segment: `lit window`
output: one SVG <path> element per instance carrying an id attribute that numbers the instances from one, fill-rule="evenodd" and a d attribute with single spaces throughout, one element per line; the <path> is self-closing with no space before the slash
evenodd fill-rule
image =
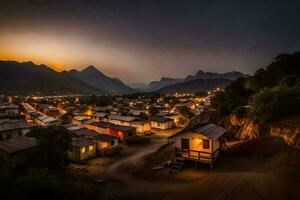
<path id="1" fill-rule="evenodd" d="M 84 147 L 81 148 L 81 153 L 85 153 L 86 152 L 86 148 Z"/>
<path id="2" fill-rule="evenodd" d="M 92 145 L 90 146 L 89 147 L 89 151 L 92 151 L 94 147 Z"/>
<path id="3" fill-rule="evenodd" d="M 108 147 L 108 143 L 106 142 L 102 142 L 101 145 L 102 148 L 107 148 Z"/>

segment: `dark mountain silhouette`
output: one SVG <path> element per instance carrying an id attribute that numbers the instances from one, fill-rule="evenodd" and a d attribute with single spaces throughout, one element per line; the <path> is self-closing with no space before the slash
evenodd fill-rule
<path id="1" fill-rule="evenodd" d="M 222 78 L 231 80 L 235 80 L 239 78 L 245 78 L 249 76 L 239 72 L 235 71 L 223 73 L 216 73 L 208 72 L 204 72 L 201 70 L 194 75 L 195 76 L 190 75 L 185 78 L 185 82 L 186 81 L 197 79 L 211 79 Z"/>
<path id="2" fill-rule="evenodd" d="M 207 91 L 209 90 L 217 87 L 224 88 L 231 82 L 231 80 L 222 78 L 218 78 L 214 79 L 198 79 L 187 81 L 182 82 L 171 85 L 157 90 L 157 92 L 162 93 L 177 93 L 175 92 L 184 93 L 195 93 L 201 91 Z"/>
<path id="3" fill-rule="evenodd" d="M 161 88 L 166 87 L 173 84 L 180 82 L 184 81 L 182 80 L 184 79 L 179 79 L 164 77 L 163 77 L 158 81 L 152 81 L 148 86 L 147 90 L 150 91 L 155 91 L 160 89 Z"/>
<path id="4" fill-rule="evenodd" d="M 162 77 L 161 80 L 157 81 L 152 81 L 148 86 L 147 91 L 154 91 L 159 90 L 162 88 L 173 85 L 174 84 L 181 83 L 193 80 L 200 79 L 222 79 L 235 80 L 239 78 L 245 78 L 249 76 L 244 74 L 243 73 L 234 71 L 232 72 L 220 73 L 204 72 L 201 70 L 194 75 L 188 75 L 185 79 L 175 78 Z"/>
<path id="5" fill-rule="evenodd" d="M 78 79 L 65 75 L 67 74 L 57 72 L 50 68 L 45 65 L 36 65 L 31 62 L 27 62 L 21 63 L 13 61 L 0 61 L 0 93 L 15 93 L 22 94 L 29 93 L 38 92 L 42 94 L 57 93 L 82 93 L 104 93 L 104 91 L 98 89 L 86 84 Z"/>
<path id="6" fill-rule="evenodd" d="M 70 76 L 78 79 L 89 85 L 101 90 L 104 90 L 110 93 L 131 93 L 135 91 L 135 90 L 127 86 L 119 79 L 115 78 L 111 78 L 105 75 L 93 66 L 91 65 L 81 71 L 73 70 L 69 70 L 71 71 L 64 73 Z"/>

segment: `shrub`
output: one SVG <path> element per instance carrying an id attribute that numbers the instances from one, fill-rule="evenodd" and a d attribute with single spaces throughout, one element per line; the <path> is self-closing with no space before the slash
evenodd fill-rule
<path id="1" fill-rule="evenodd" d="M 269 89 L 264 89 L 259 92 L 253 96 L 251 101 L 251 105 L 253 109 L 252 114 L 253 119 L 262 122 L 262 123 L 267 122 L 272 122 L 277 120 L 281 117 L 288 115 L 295 114 L 300 112 L 300 87 L 296 85 L 289 88 L 287 85 L 282 85 Z"/>

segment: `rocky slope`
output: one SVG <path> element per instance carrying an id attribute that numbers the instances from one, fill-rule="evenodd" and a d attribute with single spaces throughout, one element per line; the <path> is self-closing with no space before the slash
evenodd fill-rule
<path id="1" fill-rule="evenodd" d="M 300 125 L 299 121 L 300 117 L 291 117 L 294 121 L 290 124 L 291 119 L 284 119 L 277 123 L 271 125 L 265 126 L 259 123 L 255 123 L 255 122 L 248 118 L 240 118 L 235 115 L 231 115 L 229 119 L 230 123 L 229 128 L 235 135 L 238 138 L 242 140 L 249 140 L 258 138 L 264 136 L 268 136 L 279 137 L 283 139 L 285 143 L 294 148 L 300 149 Z"/>

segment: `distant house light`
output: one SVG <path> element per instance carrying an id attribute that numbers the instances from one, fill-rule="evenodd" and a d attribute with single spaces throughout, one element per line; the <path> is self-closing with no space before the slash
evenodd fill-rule
<path id="1" fill-rule="evenodd" d="M 81 148 L 81 153 L 85 153 L 86 152 L 86 148 L 84 147 Z"/>

